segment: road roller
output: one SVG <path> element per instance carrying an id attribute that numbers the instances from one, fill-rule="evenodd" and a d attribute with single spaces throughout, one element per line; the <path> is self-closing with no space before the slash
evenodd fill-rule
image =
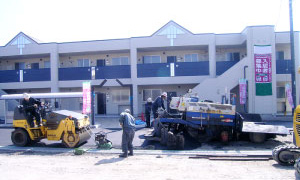
<path id="1" fill-rule="evenodd" d="M 13 126 L 14 130 L 11 135 L 11 139 L 14 145 L 19 146 L 27 146 L 40 141 L 42 139 L 46 139 L 50 141 L 62 141 L 63 145 L 68 148 L 78 147 L 89 139 L 91 134 L 89 117 L 86 115 L 71 111 L 67 110 L 63 110 L 53 111 L 46 113 L 41 119 L 42 122 L 40 126 L 31 127 L 26 118 L 24 114 L 24 110 L 22 105 L 15 108 L 14 113 L 13 122 Z"/>
<path id="2" fill-rule="evenodd" d="M 281 145 L 274 148 L 272 152 L 273 159 L 281 165 L 288 166 L 295 165 L 297 172 L 300 174 L 300 127 L 300 105 L 298 105 L 294 111 L 293 120 L 293 144 L 287 145 Z M 295 163 L 296 161 L 296 165 Z"/>

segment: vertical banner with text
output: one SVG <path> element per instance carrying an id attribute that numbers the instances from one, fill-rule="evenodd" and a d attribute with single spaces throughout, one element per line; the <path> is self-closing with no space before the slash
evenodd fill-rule
<path id="1" fill-rule="evenodd" d="M 292 90 L 289 84 L 286 84 L 285 87 L 286 99 L 287 97 L 288 102 L 292 109 L 293 107 L 294 109 L 294 105 L 292 95 Z"/>
<path id="2" fill-rule="evenodd" d="M 240 104 L 246 104 L 247 94 L 247 83 L 246 79 L 240 79 L 239 82 L 239 92 L 240 100 Z"/>
<path id="3" fill-rule="evenodd" d="M 255 73 L 256 91 L 256 95 L 259 96 L 267 96 L 272 95 L 272 46 L 268 45 L 264 45 L 266 46 L 254 46 L 254 67 Z"/>
<path id="4" fill-rule="evenodd" d="M 83 114 L 86 114 L 91 113 L 91 83 L 89 82 L 83 82 Z"/>

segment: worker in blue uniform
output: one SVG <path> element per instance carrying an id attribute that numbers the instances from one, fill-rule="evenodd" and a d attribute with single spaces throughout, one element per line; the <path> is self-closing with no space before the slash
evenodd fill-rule
<path id="1" fill-rule="evenodd" d="M 163 108 L 165 111 L 164 101 L 165 101 L 167 97 L 167 93 L 165 92 L 163 92 L 160 97 L 159 95 L 153 103 L 152 106 L 153 115 L 155 119 L 158 117 L 158 111 L 157 113 L 158 108 Z"/>
<path id="2" fill-rule="evenodd" d="M 148 98 L 146 103 L 145 106 L 145 110 L 146 124 L 146 128 L 150 128 L 151 127 L 150 124 L 150 119 L 152 107 L 152 99 L 150 98 Z"/>
<path id="3" fill-rule="evenodd" d="M 125 111 L 120 114 L 120 118 L 119 121 L 121 126 L 123 130 L 122 137 L 122 148 L 123 154 L 119 155 L 119 157 L 127 158 L 128 156 L 133 156 L 133 145 L 132 143 L 134 138 L 135 132 L 135 118 L 130 114 L 130 110 L 128 109 L 125 110 Z M 129 153 L 128 152 L 129 150 Z"/>

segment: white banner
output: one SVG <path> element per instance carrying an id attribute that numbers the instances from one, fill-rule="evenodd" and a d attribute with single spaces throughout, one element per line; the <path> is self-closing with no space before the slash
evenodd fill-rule
<path id="1" fill-rule="evenodd" d="M 91 113 L 91 83 L 89 82 L 83 82 L 83 114 L 86 114 Z"/>

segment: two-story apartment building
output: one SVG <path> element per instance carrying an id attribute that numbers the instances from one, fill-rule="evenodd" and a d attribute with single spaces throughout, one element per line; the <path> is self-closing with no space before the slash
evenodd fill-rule
<path id="1" fill-rule="evenodd" d="M 172 20 L 150 36 L 121 39 L 102 40 L 58 43 L 42 43 L 21 32 L 4 46 L 0 48 L 0 88 L 1 94 L 52 92 L 73 92 L 82 90 L 82 82 L 90 81 L 95 93 L 95 114 L 118 114 L 125 108 L 132 108 L 134 115 L 142 114 L 147 97 L 154 99 L 164 91 L 168 93 L 169 97 L 184 95 L 189 89 L 193 89 L 201 99 L 209 99 L 220 103 L 223 95 L 232 96 L 236 95 L 236 105 L 238 111 L 245 111 L 253 113 L 272 114 L 283 114 L 285 107 L 290 112 L 290 108 L 285 99 L 285 84 L 291 83 L 290 43 L 289 32 L 274 32 L 274 26 L 256 26 L 246 27 L 241 33 L 223 34 L 195 34 L 174 22 Z M 271 56 L 270 72 L 272 77 L 270 81 L 271 85 L 271 94 L 262 96 L 256 94 L 254 46 L 269 45 Z M 239 101 L 239 79 L 245 77 L 248 82 L 247 100 L 246 105 L 241 105 Z M 60 101 L 62 108 L 81 111 L 82 99 Z M 298 68 L 300 59 L 299 32 L 295 32 L 295 44 L 296 68 Z M 297 102 L 299 105 L 299 93 L 300 77 L 296 74 L 297 90 Z M 1 112 L 7 104 L 1 103 Z"/>

